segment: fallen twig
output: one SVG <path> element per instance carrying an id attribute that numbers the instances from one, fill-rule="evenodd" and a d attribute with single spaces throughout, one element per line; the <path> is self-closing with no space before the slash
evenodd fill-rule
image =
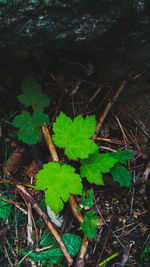
<path id="1" fill-rule="evenodd" d="M 106 142 L 120 145 L 124 145 L 124 141 L 116 140 L 106 138 L 98 137 L 94 139 L 97 140 Z"/>
<path id="2" fill-rule="evenodd" d="M 57 161 L 58 163 L 59 159 L 59 158 L 54 145 L 52 141 L 51 137 L 49 133 L 49 131 L 47 127 L 48 126 L 43 126 L 42 129 L 43 134 L 47 145 L 48 147 L 53 161 Z"/>
<path id="3" fill-rule="evenodd" d="M 64 84 L 62 80 L 61 84 L 58 79 L 51 73 L 52 80 L 53 79 L 56 83 L 57 87 L 61 92 L 62 90 L 62 93 L 58 101 L 58 105 L 57 105 L 55 113 L 52 119 L 49 128 L 48 126 L 49 130 L 50 130 L 55 119 L 57 114 L 58 114 L 60 105 L 64 95 L 68 88 L 68 84 Z M 62 85 L 63 83 L 63 87 Z"/>
<path id="4" fill-rule="evenodd" d="M 72 210 L 72 212 L 74 216 L 78 221 L 78 222 L 82 224 L 84 220 L 84 218 L 80 211 L 76 209 L 78 208 L 76 207 L 78 207 L 76 203 L 73 195 L 71 193 L 69 199 L 69 204 Z"/>
<path id="5" fill-rule="evenodd" d="M 133 245 L 135 242 L 131 240 L 132 241 L 129 241 L 128 245 L 125 247 L 123 255 L 122 261 L 120 266 L 123 267 L 125 266 L 131 251 L 131 249 Z"/>
<path id="6" fill-rule="evenodd" d="M 120 86 L 112 100 L 108 103 L 103 113 L 98 122 L 96 131 L 94 135 L 93 139 L 97 139 L 96 138 L 100 131 L 102 127 L 104 121 L 106 117 L 112 106 L 116 101 L 118 98 L 120 94 L 124 88 L 126 84 L 126 80 L 123 80 L 121 86 Z"/>
<path id="7" fill-rule="evenodd" d="M 146 131 L 143 126 L 141 122 L 138 121 L 128 112 L 129 119 L 130 117 L 134 122 L 143 132 L 149 139 L 150 137 L 150 136 Z"/>
<path id="8" fill-rule="evenodd" d="M 89 241 L 89 238 L 85 236 L 84 236 L 82 240 L 82 245 L 81 243 L 80 251 L 78 255 L 77 261 L 76 262 L 75 267 L 83 267 L 84 265 L 84 260 L 88 245 Z"/>
<path id="9" fill-rule="evenodd" d="M 123 106 L 117 114 L 114 115 L 118 117 L 119 115 L 119 113 L 120 115 L 122 111 L 123 112 L 129 105 L 134 103 L 137 99 L 147 91 L 150 89 L 148 88 L 145 89 L 130 100 L 129 101 L 128 103 Z"/>

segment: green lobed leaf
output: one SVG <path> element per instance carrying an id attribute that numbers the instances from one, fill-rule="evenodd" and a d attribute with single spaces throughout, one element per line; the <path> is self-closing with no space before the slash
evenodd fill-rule
<path id="1" fill-rule="evenodd" d="M 0 201 L 0 218 L 5 222 L 8 218 L 10 216 L 11 210 L 11 205 L 3 200 L 1 198 Z M 6 198 L 7 200 L 7 197 L 3 195 L 4 196 L 0 196 L 3 197 L 5 199 Z"/>
<path id="2" fill-rule="evenodd" d="M 26 91 L 30 92 L 32 90 L 38 92 L 39 94 L 42 90 L 41 86 L 35 79 L 31 74 L 30 76 L 26 77 L 24 81 L 23 80 L 21 87 L 24 94 Z"/>
<path id="3" fill-rule="evenodd" d="M 115 181 L 119 182 L 120 186 L 124 186 L 129 187 L 131 186 L 131 183 L 132 177 L 130 173 L 124 166 L 117 164 L 111 169 L 111 173 L 114 180 Z"/>
<path id="4" fill-rule="evenodd" d="M 42 252 L 39 254 L 35 253 L 31 253 L 29 256 L 29 257 L 34 259 L 35 263 L 36 262 L 39 260 L 43 263 L 45 263 L 45 260 L 48 260 L 50 264 L 56 264 L 60 262 L 63 257 L 63 256 L 62 252 L 60 248 L 56 248 L 55 244 L 53 244 L 53 239 L 49 231 L 45 231 L 44 232 L 42 236 L 40 244 L 42 244 L 42 248 L 43 246 L 44 248 L 43 243 L 44 242 L 45 246 L 53 245 L 53 247 L 47 250 Z M 66 233 L 62 235 L 62 238 L 69 253 L 71 257 L 75 257 L 77 254 L 81 245 L 81 238 L 78 236 L 73 234 L 67 233 Z M 46 240 L 45 241 L 42 240 L 46 238 Z M 48 233 L 49 232 L 49 235 Z"/>
<path id="5" fill-rule="evenodd" d="M 76 255 L 78 252 L 80 248 L 81 244 L 81 238 L 77 235 L 69 233 L 64 233 L 66 234 L 62 234 L 61 236 L 69 253 L 72 257 L 76 256 Z M 55 243 L 53 238 L 51 234 L 48 230 L 45 230 L 41 238 L 40 246 L 41 245 L 43 247 L 49 246 L 51 245 L 55 246 Z"/>
<path id="6" fill-rule="evenodd" d="M 42 133 L 40 127 L 34 126 L 31 121 L 31 123 L 27 126 L 29 127 L 25 128 L 21 127 L 18 132 L 18 138 L 22 140 L 25 143 L 29 145 L 35 144 L 39 141 L 40 141 L 42 137 Z"/>
<path id="7" fill-rule="evenodd" d="M 75 169 L 69 165 L 65 164 L 61 166 L 58 162 L 50 162 L 48 163 L 43 165 L 43 169 L 39 171 L 37 175 L 37 179 L 36 183 L 35 190 L 45 190 L 47 189 L 45 196 L 45 200 L 46 204 L 50 206 L 53 211 L 57 214 L 63 209 L 64 203 L 68 200 L 69 196 L 70 193 L 74 194 L 78 194 L 82 195 L 82 186 L 81 179 L 79 175 L 75 173 Z"/>
<path id="8" fill-rule="evenodd" d="M 81 227 L 85 235 L 85 236 L 89 237 L 90 240 L 92 241 L 92 240 L 95 235 L 97 231 L 97 225 L 98 219 L 96 215 L 94 215 L 94 211 L 91 210 L 91 211 L 86 212 L 84 216 L 84 221 L 81 226 Z"/>
<path id="9" fill-rule="evenodd" d="M 77 235 L 69 233 L 66 233 L 62 235 L 62 238 L 69 253 L 71 257 L 75 257 L 77 254 L 80 248 L 81 244 L 81 238 Z"/>
<path id="10" fill-rule="evenodd" d="M 59 116 L 56 118 L 56 122 L 53 124 L 53 128 L 54 134 L 52 138 L 55 144 L 56 145 L 65 149 L 65 154 L 71 159 L 75 160 L 79 158 L 83 159 L 88 157 L 88 155 L 94 153 L 97 149 L 98 151 L 98 147 L 94 142 L 94 141 L 90 139 L 93 136 L 96 129 L 96 123 L 95 116 L 88 116 L 84 119 L 81 115 L 77 116 L 73 121 L 63 113 L 61 112 Z"/>
<path id="11" fill-rule="evenodd" d="M 35 110 L 32 117 L 33 124 L 39 126 L 44 126 L 44 124 L 47 125 L 50 123 L 48 115 L 44 114 L 42 110 Z"/>
<path id="12" fill-rule="evenodd" d="M 31 116 L 29 112 L 23 111 L 22 110 L 21 114 L 20 114 L 13 119 L 12 124 L 13 126 L 18 127 L 27 127 L 27 125 L 31 123 Z"/>
<path id="13" fill-rule="evenodd" d="M 127 150 L 121 150 L 119 149 L 115 152 L 117 153 L 114 153 L 119 162 L 123 164 L 126 164 L 126 160 L 132 159 L 133 153 L 131 151 Z"/>
<path id="14" fill-rule="evenodd" d="M 81 204 L 85 207 L 91 208 L 92 207 L 94 203 L 93 202 L 93 188 L 92 188 L 88 190 L 87 189 L 86 196 L 87 197 L 82 197 L 81 200 Z"/>
<path id="15" fill-rule="evenodd" d="M 94 183 L 98 185 L 104 185 L 104 183 L 102 179 L 102 173 L 106 173 L 110 171 L 110 170 L 115 164 L 115 163 L 119 160 L 113 157 L 112 157 L 110 153 L 100 154 L 97 152 L 93 153 L 95 154 L 90 155 L 88 159 L 81 160 L 81 164 L 82 164 L 80 168 L 80 173 L 81 177 L 86 177 L 86 178 L 90 183 Z"/>
<path id="16" fill-rule="evenodd" d="M 38 83 L 36 81 L 33 76 L 30 76 L 26 78 L 22 84 L 22 88 L 23 94 L 22 94 L 17 97 L 19 101 L 25 105 L 26 107 L 30 106 L 34 103 L 35 106 L 39 108 L 42 108 L 48 105 L 50 101 L 50 99 L 46 95 L 41 92 L 41 85 Z"/>
<path id="17" fill-rule="evenodd" d="M 31 116 L 29 112 L 22 111 L 21 114 L 17 116 L 13 119 L 12 124 L 14 126 L 19 127 L 18 136 L 18 138 L 29 145 L 34 144 L 41 140 L 42 134 L 40 126 L 43 126 L 44 124 L 48 125 L 49 123 L 49 119 L 47 115 L 43 114 L 44 113 L 40 110 L 35 110 L 32 116 Z"/>

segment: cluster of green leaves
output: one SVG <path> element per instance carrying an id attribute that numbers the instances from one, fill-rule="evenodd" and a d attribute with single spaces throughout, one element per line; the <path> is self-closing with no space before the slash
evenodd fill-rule
<path id="1" fill-rule="evenodd" d="M 119 148 L 116 153 L 110 153 L 100 154 L 98 151 L 98 147 L 92 139 L 92 137 L 96 130 L 96 121 L 95 116 L 86 116 L 85 120 L 80 114 L 73 120 L 62 112 L 61 112 L 53 124 L 53 131 L 54 133 L 52 137 L 54 144 L 59 147 L 64 149 L 64 152 L 67 157 L 72 160 L 80 160 L 81 165 L 79 174 L 75 173 L 75 169 L 71 166 L 66 164 L 61 164 L 57 162 L 50 162 L 44 165 L 37 175 L 35 190 L 46 190 L 45 199 L 46 205 L 49 205 L 56 214 L 63 209 L 64 203 L 68 200 L 70 193 L 82 195 L 82 178 L 86 178 L 90 184 L 104 185 L 103 178 L 103 174 L 106 173 L 111 172 L 113 179 L 118 182 L 122 186 L 130 187 L 132 177 L 128 170 L 123 166 L 127 160 L 132 158 L 132 154 L 129 150 L 121 151 Z M 40 84 L 36 82 L 34 78 L 30 75 L 22 84 L 23 95 L 18 96 L 19 101 L 27 107 L 30 106 L 39 108 L 35 110 L 32 115 L 28 112 L 24 111 L 13 120 L 12 124 L 19 128 L 18 137 L 26 143 L 29 144 L 34 144 L 41 139 L 42 134 L 41 131 L 41 126 L 50 124 L 48 116 L 44 114 L 42 109 L 49 104 L 49 98 L 41 92 L 41 88 Z M 92 210 L 89 210 L 85 215 L 85 220 L 81 226 L 86 236 L 87 234 L 92 241 L 92 239 L 96 231 L 96 224 L 97 218 Z M 92 205 L 93 197 L 92 192 L 88 192 L 89 196 L 85 199 L 81 201 L 85 202 L 89 200 L 88 207 Z"/>
<path id="2" fill-rule="evenodd" d="M 132 154 L 133 153 L 128 150 L 121 151 L 119 148 L 116 153 L 112 152 L 111 153 L 99 154 L 97 151 L 93 154 L 88 157 L 88 159 L 81 160 L 81 162 L 80 173 L 81 177 L 86 177 L 87 179 L 90 183 L 94 183 L 98 185 L 104 185 L 103 178 L 102 180 L 103 174 L 104 173 L 108 173 L 111 171 L 112 176 L 114 180 L 115 181 L 119 182 L 120 186 L 125 186 L 130 187 L 132 177 L 129 171 L 123 166 L 119 164 L 115 164 L 118 162 L 125 164 L 127 160 L 132 158 Z"/>
<path id="3" fill-rule="evenodd" d="M 36 264 L 39 260 L 44 264 L 48 264 L 46 263 L 52 264 L 56 264 L 60 263 L 63 259 L 63 254 L 60 248 L 56 247 L 56 245 L 52 236 L 48 230 L 45 230 L 41 238 L 40 246 L 43 248 L 50 246 L 51 246 L 49 249 L 42 251 L 39 253 L 31 252 L 29 255 L 29 257 L 33 259 L 35 262 Z M 78 235 L 67 233 L 61 235 L 62 238 L 69 253 L 71 257 L 75 257 L 77 254 L 80 248 L 81 244 L 81 239 Z M 28 252 L 23 252 L 22 254 L 24 255 L 30 253 Z"/>
<path id="4" fill-rule="evenodd" d="M 75 159 L 80 158 L 81 167 L 80 168 L 80 175 L 75 173 L 75 169 L 67 164 L 60 165 L 59 163 L 55 162 L 51 162 L 44 164 L 43 169 L 39 171 L 37 175 L 37 179 L 35 189 L 38 190 L 47 190 L 45 198 L 46 202 L 56 214 L 63 209 L 63 202 L 67 201 L 70 193 L 82 195 L 82 180 L 81 178 L 85 177 L 91 183 L 99 185 L 104 185 L 103 178 L 103 173 L 107 173 L 111 171 L 114 180 L 119 182 L 121 186 L 130 186 L 131 179 L 132 179 L 131 175 L 125 167 L 121 165 L 116 165 L 117 162 L 126 163 L 126 160 L 132 158 L 132 153 L 129 151 L 124 151 L 118 150 L 117 153 L 110 153 L 100 154 L 98 151 L 98 147 L 91 138 L 96 130 L 96 121 L 94 116 L 88 116 L 84 119 L 80 115 L 76 117 L 73 121 L 63 113 L 61 112 L 53 126 L 53 130 L 54 134 L 52 138 L 56 146 L 61 147 L 65 149 L 65 154 L 71 159 Z"/>
<path id="5" fill-rule="evenodd" d="M 49 120 L 48 116 L 43 113 L 43 108 L 48 105 L 50 101 L 48 97 L 40 91 L 42 90 L 42 89 L 40 84 L 36 82 L 36 80 L 31 76 L 30 76 L 26 78 L 22 84 L 22 90 L 23 94 L 19 95 L 18 98 L 21 103 L 26 107 L 33 106 L 39 109 L 35 110 L 32 115 L 28 112 L 26 111 L 22 111 L 20 115 L 16 116 L 12 122 L 12 125 L 19 128 L 18 134 L 18 138 L 29 145 L 34 144 L 41 140 L 42 134 L 41 130 L 41 126 L 49 124 Z"/>

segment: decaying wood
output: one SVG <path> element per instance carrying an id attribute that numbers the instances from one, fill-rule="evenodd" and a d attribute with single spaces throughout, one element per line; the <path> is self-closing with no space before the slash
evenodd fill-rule
<path id="1" fill-rule="evenodd" d="M 16 148 L 9 157 L 7 161 L 5 166 L 8 171 L 12 173 L 15 173 L 18 169 L 19 167 L 23 166 L 23 158 L 25 157 L 23 157 L 25 154 L 26 153 L 25 148 L 18 146 Z"/>

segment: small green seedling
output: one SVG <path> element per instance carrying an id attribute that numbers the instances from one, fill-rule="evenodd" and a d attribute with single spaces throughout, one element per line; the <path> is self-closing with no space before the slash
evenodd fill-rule
<path id="1" fill-rule="evenodd" d="M 12 125 L 19 128 L 18 134 L 18 138 L 22 140 L 25 143 L 29 145 L 35 144 L 39 141 L 41 140 L 42 136 L 41 126 L 47 125 L 50 123 L 49 120 L 48 116 L 44 114 L 42 109 L 50 103 L 50 99 L 44 94 L 41 91 L 42 89 L 40 84 L 36 82 L 36 81 L 32 76 L 28 76 L 22 84 L 22 88 L 23 94 L 22 94 L 18 96 L 18 100 L 27 107 L 31 106 L 39 109 L 34 111 L 32 115 L 28 112 L 26 111 L 22 111 L 20 115 L 16 116 L 12 122 Z"/>
<path id="2" fill-rule="evenodd" d="M 50 162 L 43 165 L 43 169 L 39 171 L 37 175 L 37 179 L 35 189 L 38 190 L 46 190 L 46 202 L 56 214 L 63 209 L 63 202 L 67 201 L 69 197 L 69 193 L 82 195 L 82 181 L 81 177 L 87 179 L 89 183 L 94 184 L 100 185 L 104 185 L 103 179 L 103 173 L 107 173 L 112 172 L 113 178 L 120 183 L 121 186 L 125 186 L 130 187 L 130 183 L 132 178 L 129 172 L 124 166 L 120 165 L 116 165 L 117 162 L 125 163 L 127 159 L 131 159 L 133 154 L 129 151 L 125 151 L 117 150 L 117 153 L 110 153 L 100 154 L 98 151 L 98 147 L 93 145 L 94 141 L 89 138 L 92 137 L 94 126 L 96 123 L 94 116 L 87 116 L 85 120 L 80 116 L 77 116 L 73 121 L 63 113 L 61 112 L 57 118 L 53 128 L 54 135 L 52 137 L 55 145 L 65 148 L 65 154 L 71 159 L 75 159 L 79 158 L 81 164 L 80 171 L 80 175 L 74 173 L 75 169 L 69 165 L 65 164 L 61 166 L 59 163 L 54 162 Z M 88 134 L 88 129 L 87 125 L 88 123 L 91 127 Z M 63 122 L 64 121 L 65 128 L 63 131 Z M 94 150 L 96 151 L 92 154 L 89 153 Z M 75 121 L 76 128 L 73 127 Z M 80 134 L 79 129 L 81 129 L 81 137 Z M 82 121 L 82 127 L 80 126 Z"/>

